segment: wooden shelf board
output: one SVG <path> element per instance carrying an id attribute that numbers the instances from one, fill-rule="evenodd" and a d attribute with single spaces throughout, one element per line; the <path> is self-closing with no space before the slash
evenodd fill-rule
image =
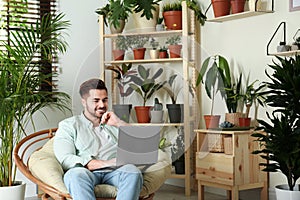
<path id="1" fill-rule="evenodd" d="M 300 50 L 295 50 L 293 51 L 279 52 L 268 54 L 274 56 L 276 55 L 279 56 L 292 56 L 296 54 L 300 54 Z"/>
<path id="2" fill-rule="evenodd" d="M 136 63 L 134 64 L 141 63 L 159 63 L 176 62 L 182 62 L 183 60 L 183 58 L 165 58 L 163 59 L 147 59 L 131 60 L 125 60 L 111 61 L 107 61 L 103 62 L 107 65 L 108 64 L 114 64 L 131 63 Z"/>
<path id="3" fill-rule="evenodd" d="M 228 15 L 207 20 L 207 22 L 223 22 L 233 20 L 245 18 L 249 17 L 256 16 L 269 13 L 273 13 L 275 11 L 245 11 L 245 12 L 233 14 Z"/>
<path id="4" fill-rule="evenodd" d="M 182 34 L 182 30 L 169 30 L 167 31 L 161 31 L 145 32 L 127 32 L 115 34 L 106 34 L 102 37 L 107 38 L 113 38 L 118 36 L 119 35 L 127 36 L 136 35 L 141 35 L 154 36 L 158 36 L 162 37 L 165 36 L 169 36 L 170 34 L 174 35 L 173 34 L 177 35 L 176 34 L 180 35 Z"/>
<path id="5" fill-rule="evenodd" d="M 183 126 L 183 123 L 130 123 L 130 125 L 135 126 Z"/>

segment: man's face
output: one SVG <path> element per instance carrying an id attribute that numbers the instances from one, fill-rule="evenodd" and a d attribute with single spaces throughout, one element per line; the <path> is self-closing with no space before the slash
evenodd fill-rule
<path id="1" fill-rule="evenodd" d="M 84 113 L 87 118 L 92 121 L 96 120 L 100 120 L 103 114 L 107 111 L 108 105 L 108 100 L 107 93 L 105 90 L 93 89 L 89 91 L 89 96 L 82 98 L 82 104 L 84 108 Z"/>

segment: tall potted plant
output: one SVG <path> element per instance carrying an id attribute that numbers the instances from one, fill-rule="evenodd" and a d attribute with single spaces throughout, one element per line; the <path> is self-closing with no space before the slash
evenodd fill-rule
<path id="1" fill-rule="evenodd" d="M 214 102 L 216 94 L 222 91 L 220 90 L 225 87 L 224 86 L 223 79 L 225 78 L 220 75 L 224 74 L 224 70 L 228 78 L 228 63 L 226 59 L 222 56 L 218 55 L 214 55 L 216 56 L 211 56 L 205 59 L 203 63 L 200 71 L 198 74 L 197 80 L 196 82 L 196 86 L 198 86 L 202 83 L 204 84 L 205 90 L 208 97 L 212 100 L 211 104 L 211 108 L 210 115 L 204 115 L 204 118 L 206 122 L 206 127 L 209 128 L 214 128 L 218 127 L 220 118 L 220 115 L 213 115 Z"/>
<path id="2" fill-rule="evenodd" d="M 127 122 L 129 122 L 131 109 L 132 108 L 132 104 L 125 104 L 125 97 L 130 96 L 128 95 L 132 94 L 133 90 L 130 86 L 129 88 L 129 83 L 131 83 L 131 78 L 132 76 L 136 76 L 136 70 L 131 70 L 132 66 L 132 63 L 126 64 L 124 63 L 120 66 L 115 65 L 109 66 L 107 66 L 106 69 L 110 70 L 116 73 L 116 76 L 113 78 L 118 81 L 117 84 L 120 94 L 121 100 L 121 104 L 115 104 L 113 105 L 113 109 L 117 116 L 123 120 Z"/>
<path id="3" fill-rule="evenodd" d="M 295 185 L 300 176 L 300 109 L 299 105 L 300 99 L 300 55 L 295 55 L 295 57 L 283 58 L 277 57 L 280 63 L 274 62 L 268 66 L 272 69 L 272 74 L 266 73 L 269 79 L 267 86 L 266 104 L 275 110 L 267 113 L 267 120 L 258 120 L 259 124 L 261 125 L 253 135 L 260 142 L 262 142 L 262 149 L 254 151 L 255 154 L 259 154 L 267 161 L 260 164 L 265 168 L 262 170 L 269 172 L 282 172 L 286 177 L 288 185 L 279 185 L 275 187 L 278 200 L 290 200 L 292 196 L 297 197 L 293 199 L 299 199 L 300 197 L 299 191 L 292 191 L 299 189 L 299 185 Z M 289 193 L 288 196 L 282 197 L 281 192 L 285 193 Z"/>
<path id="4" fill-rule="evenodd" d="M 66 93 L 55 91 L 44 91 L 40 89 L 43 84 L 52 86 L 52 83 L 48 81 L 50 76 L 55 76 L 54 72 L 48 75 L 40 74 L 38 69 L 43 69 L 50 64 L 57 49 L 58 53 L 62 53 L 66 51 L 67 44 L 63 37 L 63 31 L 70 25 L 68 21 L 63 21 L 63 15 L 61 14 L 55 17 L 48 15 L 43 16 L 43 18 L 34 25 L 29 27 L 25 25 L 10 36 L 10 45 L 5 43 L 5 51 L 0 51 L 0 63 L 1 67 L 0 74 L 0 108 L 1 106 L 0 116 L 0 192 L 2 187 L 16 185 L 15 178 L 16 169 L 13 163 L 13 149 L 25 133 L 25 130 L 28 124 L 34 124 L 32 117 L 38 111 L 42 112 L 42 108 L 47 107 L 57 108 L 62 111 L 68 109 L 69 97 Z M 1 193 L 1 199 L 11 199 L 5 196 L 5 194 Z M 38 54 L 41 61 L 36 61 Z"/>
<path id="5" fill-rule="evenodd" d="M 149 123 L 150 121 L 149 113 L 151 106 L 146 106 L 146 102 L 159 90 L 161 89 L 166 82 L 167 81 L 161 82 L 157 82 L 156 79 L 159 78 L 163 71 L 163 70 L 164 69 L 160 68 L 155 72 L 153 76 L 150 76 L 150 68 L 146 69 L 143 65 L 139 65 L 138 68 L 138 76 L 132 76 L 131 79 L 133 83 L 130 83 L 130 87 L 142 97 L 143 101 L 143 106 L 135 106 L 135 109 L 137 117 L 139 123 Z M 139 111 L 142 110 L 142 112 Z"/>

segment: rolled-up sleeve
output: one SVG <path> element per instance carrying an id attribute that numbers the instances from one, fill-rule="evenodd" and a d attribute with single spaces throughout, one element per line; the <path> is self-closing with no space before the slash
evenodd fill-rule
<path id="1" fill-rule="evenodd" d="M 54 152 L 56 157 L 61 164 L 64 170 L 67 170 L 73 167 L 77 164 L 80 164 L 84 166 L 92 159 L 90 154 L 82 155 L 77 155 L 76 143 L 77 135 L 76 129 L 69 123 L 65 121 L 63 121 L 59 123 L 58 129 L 54 138 Z"/>

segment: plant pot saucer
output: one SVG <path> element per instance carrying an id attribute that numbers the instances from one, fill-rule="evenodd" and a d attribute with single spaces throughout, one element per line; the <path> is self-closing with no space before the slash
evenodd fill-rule
<path id="1" fill-rule="evenodd" d="M 251 126 L 247 127 L 237 127 L 223 128 L 210 128 L 207 130 L 211 130 L 226 131 L 238 131 L 249 130 L 255 127 L 249 127 Z"/>

